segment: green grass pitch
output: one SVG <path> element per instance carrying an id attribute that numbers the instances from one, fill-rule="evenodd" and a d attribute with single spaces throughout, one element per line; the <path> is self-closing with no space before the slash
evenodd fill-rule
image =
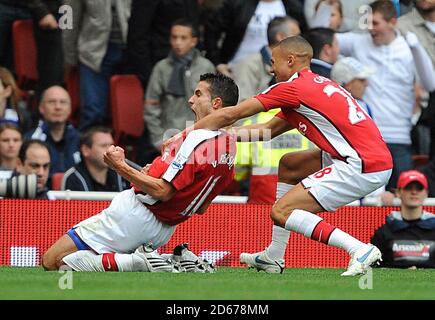
<path id="1" fill-rule="evenodd" d="M 181 274 L 153 273 L 73 273 L 46 272 L 41 268 L 0 267 L 0 299 L 54 299 L 58 300 L 75 299 L 100 299 L 191 300 L 280 300 L 307 299 L 356 299 L 360 300 L 371 299 L 435 299 L 435 270 L 421 269 L 415 270 L 373 269 L 370 277 L 340 277 L 341 269 L 327 269 L 305 268 L 295 269 L 287 268 L 283 274 L 268 274 L 251 269 L 222 267 L 214 274 L 185 273 Z M 66 276 L 72 277 L 72 282 L 68 282 Z M 72 284 L 72 289 L 65 288 L 69 284 Z M 60 282 L 65 289 L 59 287 Z M 367 289 L 360 289 L 361 285 Z"/>

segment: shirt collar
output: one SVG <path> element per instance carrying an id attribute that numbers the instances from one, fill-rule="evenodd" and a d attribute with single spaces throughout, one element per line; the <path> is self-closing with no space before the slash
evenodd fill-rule
<path id="1" fill-rule="evenodd" d="M 325 67 L 329 69 L 332 69 L 332 64 L 326 62 L 322 60 L 313 58 L 311 61 L 311 63 Z"/>
<path id="2" fill-rule="evenodd" d="M 291 82 L 295 79 L 299 77 L 299 73 L 300 74 L 307 72 L 311 72 L 311 71 L 308 67 L 304 69 L 303 69 L 298 72 L 294 73 L 291 77 L 287 82 Z"/>

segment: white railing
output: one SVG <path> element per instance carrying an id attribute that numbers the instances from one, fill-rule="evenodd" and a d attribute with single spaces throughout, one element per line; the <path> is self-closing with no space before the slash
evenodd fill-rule
<path id="1" fill-rule="evenodd" d="M 49 191 L 48 196 L 50 200 L 85 200 L 108 201 L 112 200 L 113 198 L 119 192 L 95 192 L 73 191 L 67 190 L 65 191 Z M 217 196 L 213 201 L 213 203 L 219 203 L 242 204 L 247 203 L 249 197 L 243 196 Z M 381 206 L 383 205 L 380 197 L 373 196 L 375 197 L 367 197 L 357 201 L 352 202 L 347 206 Z M 427 198 L 424 203 L 425 206 L 435 206 L 435 198 Z M 400 199 L 394 198 L 393 202 L 393 206 L 400 206 Z"/>
<path id="2" fill-rule="evenodd" d="M 74 191 L 67 190 L 65 191 L 48 191 L 48 198 L 51 200 L 83 200 L 106 201 L 110 201 L 119 192 L 96 192 Z M 229 203 L 242 204 L 247 202 L 248 197 L 238 196 L 217 196 L 213 201 L 213 203 Z"/>

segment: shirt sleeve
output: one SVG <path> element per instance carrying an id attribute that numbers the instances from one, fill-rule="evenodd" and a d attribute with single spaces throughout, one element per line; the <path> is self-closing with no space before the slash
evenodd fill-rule
<path id="1" fill-rule="evenodd" d="M 360 41 L 359 36 L 358 34 L 351 32 L 347 32 L 345 33 L 335 33 L 340 49 L 340 54 L 341 54 L 345 56 L 354 56 L 353 48 L 355 43 L 359 43 L 357 42 Z"/>
<path id="2" fill-rule="evenodd" d="M 265 110 L 268 111 L 275 108 L 296 108 L 300 106 L 300 101 L 298 91 L 296 85 L 292 83 L 287 82 L 283 82 L 272 86 L 262 93 L 258 94 L 255 98 L 256 98 L 262 103 Z"/>

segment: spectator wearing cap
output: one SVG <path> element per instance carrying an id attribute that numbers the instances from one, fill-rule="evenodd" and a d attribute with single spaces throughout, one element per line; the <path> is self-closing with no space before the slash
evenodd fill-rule
<path id="1" fill-rule="evenodd" d="M 386 218 L 386 223 L 376 230 L 370 242 L 381 250 L 383 256 L 382 267 L 408 268 L 413 268 L 417 267 L 422 268 L 427 267 L 431 268 L 435 267 L 435 215 L 423 210 L 423 203 L 428 195 L 428 182 L 425 175 L 415 170 L 409 170 L 401 173 L 398 180 L 396 195 L 401 201 L 401 207 L 400 211 L 392 211 Z"/>
<path id="2" fill-rule="evenodd" d="M 363 107 L 368 114 L 372 117 L 372 113 L 369 106 L 363 99 L 364 94 L 366 89 L 368 85 L 368 78 L 375 72 L 374 68 L 367 67 L 360 63 L 357 59 L 350 57 L 344 57 L 336 62 L 332 68 L 331 73 L 331 79 L 336 82 L 350 92 L 353 97 L 357 100 L 361 107 Z"/>

